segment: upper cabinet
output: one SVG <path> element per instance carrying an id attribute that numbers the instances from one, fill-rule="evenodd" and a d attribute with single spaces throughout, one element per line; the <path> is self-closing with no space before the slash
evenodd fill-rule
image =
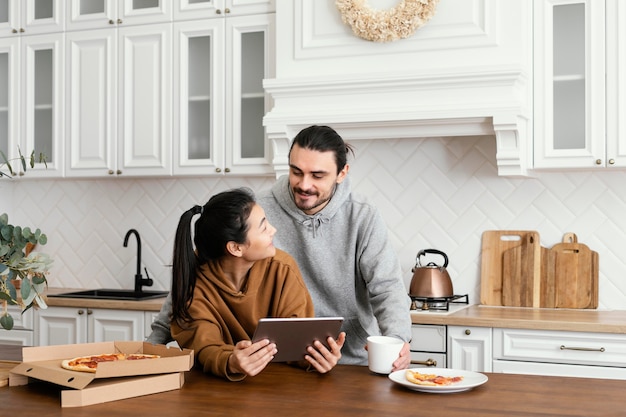
<path id="1" fill-rule="evenodd" d="M 270 107 L 270 101 L 263 88 L 263 80 L 273 75 L 274 13 L 241 16 L 221 12 L 218 18 L 194 21 L 174 22 L 175 63 L 174 72 L 174 146 L 174 175 L 272 174 L 273 170 L 270 161 L 270 150 L 263 125 L 263 117 Z M 237 3 L 232 1 L 233 12 Z"/>
<path id="2" fill-rule="evenodd" d="M 64 12 L 65 0 L 51 0 L 47 1 L 29 0 L 4 0 L 0 2 L 0 37 L 22 35 L 29 35 L 45 33 L 60 32 L 64 31 Z"/>
<path id="3" fill-rule="evenodd" d="M 63 174 L 62 154 L 63 150 L 63 79 L 64 65 L 63 24 L 62 1 L 39 2 L 31 0 L 0 2 L 0 148 L 10 160 L 18 157 L 18 147 L 27 158 L 34 149 L 36 154 L 45 153 L 47 164 L 36 164 L 34 169 L 28 171 L 28 177 L 57 177 Z M 20 175 L 24 174 L 19 163 L 13 163 L 13 169 Z"/>
<path id="4" fill-rule="evenodd" d="M 173 3 L 179 3 L 169 0 L 69 0 L 67 10 L 67 31 L 90 29 L 105 28 L 109 26 L 147 24 L 171 21 Z"/>
<path id="5" fill-rule="evenodd" d="M 180 0 L 175 2 L 174 20 L 193 20 L 217 17 L 239 16 L 244 15 L 269 13 L 274 12 L 274 7 L 275 0 Z"/>
<path id="6" fill-rule="evenodd" d="M 626 28 L 626 4 L 617 0 L 596 1 L 588 0 L 535 0 L 534 82 L 534 168 L 606 168 L 626 166 L 626 146 L 624 108 L 626 101 Z"/>

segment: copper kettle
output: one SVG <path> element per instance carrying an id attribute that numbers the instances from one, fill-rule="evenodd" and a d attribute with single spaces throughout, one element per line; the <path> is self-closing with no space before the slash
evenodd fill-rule
<path id="1" fill-rule="evenodd" d="M 413 297 L 436 298 L 449 297 L 453 295 L 452 281 L 446 269 L 448 262 L 448 257 L 444 252 L 434 249 L 426 249 L 418 252 L 416 259 L 416 266 L 412 269 L 413 275 L 410 284 L 409 295 Z M 428 253 L 442 255 L 445 261 L 442 267 L 431 261 L 423 267 L 420 262 L 420 257 Z"/>

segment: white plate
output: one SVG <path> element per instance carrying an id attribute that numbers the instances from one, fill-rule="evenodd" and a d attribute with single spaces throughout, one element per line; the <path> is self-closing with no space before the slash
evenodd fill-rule
<path id="1" fill-rule="evenodd" d="M 450 393 L 466 391 L 483 384 L 487 382 L 488 378 L 486 375 L 470 371 L 441 368 L 415 368 L 414 370 L 421 373 L 434 374 L 441 376 L 462 376 L 463 380 L 454 384 L 446 386 L 425 386 L 412 383 L 406 380 L 405 374 L 406 370 L 402 370 L 391 373 L 388 377 L 394 382 L 412 390 L 421 392 L 440 393 Z"/>

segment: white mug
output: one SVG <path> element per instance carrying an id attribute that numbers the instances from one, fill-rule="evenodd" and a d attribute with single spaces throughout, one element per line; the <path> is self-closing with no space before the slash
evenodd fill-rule
<path id="1" fill-rule="evenodd" d="M 392 371 L 393 363 L 399 356 L 399 354 L 404 344 L 403 340 L 394 337 L 386 336 L 370 336 L 367 338 L 368 354 L 368 362 L 369 368 L 372 372 L 382 374 L 388 374 Z"/>

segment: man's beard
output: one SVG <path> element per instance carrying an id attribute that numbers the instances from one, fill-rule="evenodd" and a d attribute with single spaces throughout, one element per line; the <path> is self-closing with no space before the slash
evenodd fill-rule
<path id="1" fill-rule="evenodd" d="M 311 206 L 303 205 L 298 203 L 295 197 L 301 193 L 309 195 L 313 195 L 320 196 L 316 193 L 308 193 L 301 189 L 297 188 L 292 191 L 294 195 L 294 202 L 299 209 L 305 212 L 308 211 L 313 210 L 328 203 L 332 198 L 336 190 L 336 183 L 331 193 L 325 198 L 320 199 L 315 201 Z"/>

